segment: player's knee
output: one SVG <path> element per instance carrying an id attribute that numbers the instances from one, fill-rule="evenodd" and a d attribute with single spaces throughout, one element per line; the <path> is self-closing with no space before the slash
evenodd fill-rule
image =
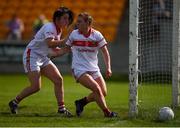
<path id="1" fill-rule="evenodd" d="M 99 87 L 96 87 L 96 89 L 95 87 L 93 91 L 95 91 L 93 92 L 100 96 L 101 94 L 102 96 L 102 92 L 100 88 Z"/>
<path id="2" fill-rule="evenodd" d="M 36 87 L 35 89 L 35 93 L 36 92 L 40 91 L 41 87 Z"/>
<path id="3" fill-rule="evenodd" d="M 36 92 L 40 91 L 41 87 L 40 85 L 36 85 L 32 87 L 32 91 L 35 92 Z"/>

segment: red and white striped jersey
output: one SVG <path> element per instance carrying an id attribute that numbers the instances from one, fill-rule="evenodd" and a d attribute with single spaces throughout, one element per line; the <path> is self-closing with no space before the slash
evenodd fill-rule
<path id="1" fill-rule="evenodd" d="M 61 34 L 61 32 L 59 33 L 54 23 L 48 23 L 44 25 L 43 25 L 39 31 L 38 31 L 34 37 L 33 41 L 32 39 L 31 41 L 28 45 L 27 48 L 34 52 L 35 53 L 42 56 L 47 56 L 48 54 L 49 48 L 47 42 L 46 43 L 45 39 L 50 38 L 52 38 L 56 40 L 60 40 Z"/>
<path id="2" fill-rule="evenodd" d="M 90 29 L 88 35 L 84 35 L 81 33 L 80 33 L 78 29 L 77 30 L 73 30 L 73 31 L 70 35 L 68 40 L 66 43 L 66 45 L 71 46 L 72 51 L 73 55 L 72 64 L 72 69 L 75 69 L 87 71 L 99 71 L 98 62 L 98 56 L 97 58 L 98 51 L 100 48 L 107 44 L 107 43 L 102 34 L 98 31 L 94 29 Z"/>

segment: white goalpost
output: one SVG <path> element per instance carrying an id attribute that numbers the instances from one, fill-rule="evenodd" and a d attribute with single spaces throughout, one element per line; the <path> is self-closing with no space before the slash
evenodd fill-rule
<path id="1" fill-rule="evenodd" d="M 137 90 L 138 84 L 138 0 L 130 0 L 130 4 L 129 9 L 130 7 L 129 14 L 129 87 L 130 85 L 129 92 L 129 116 L 132 117 L 136 116 L 138 113 L 138 107 L 137 109 L 138 101 L 138 88 Z"/>
<path id="2" fill-rule="evenodd" d="M 172 92 L 173 96 L 172 101 L 173 106 L 176 107 L 180 104 L 179 94 L 180 92 L 179 88 L 180 76 L 180 1 L 178 0 L 174 0 L 173 3 L 174 1 L 173 8 L 173 13 L 174 11 L 173 16 L 173 50 L 172 57 L 173 55 L 172 66 L 172 74 L 173 72 L 172 77 Z"/>
<path id="3" fill-rule="evenodd" d="M 176 107 L 178 106 L 180 101 L 179 96 L 180 90 L 179 86 L 180 74 L 180 8 L 180 0 L 130 0 L 129 5 L 130 10 L 129 11 L 129 117 L 135 117 L 141 113 L 146 113 L 146 109 L 149 109 L 153 114 L 153 110 L 157 111 L 161 107 L 165 106 Z"/>

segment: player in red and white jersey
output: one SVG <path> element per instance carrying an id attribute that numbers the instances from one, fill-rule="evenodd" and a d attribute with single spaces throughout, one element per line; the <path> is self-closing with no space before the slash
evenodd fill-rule
<path id="1" fill-rule="evenodd" d="M 65 7 L 61 7 L 55 11 L 53 15 L 53 22 L 48 23 L 41 27 L 41 28 L 27 46 L 23 56 L 23 61 L 25 72 L 26 72 L 30 82 L 30 86 L 27 87 L 18 94 L 14 99 L 9 102 L 9 106 L 11 110 L 12 113 L 16 114 L 17 112 L 18 105 L 20 101 L 29 96 L 40 90 L 41 86 L 41 74 L 45 76 L 49 79 L 54 83 L 54 90 L 58 105 L 58 112 L 66 115 L 67 116 L 72 116 L 72 114 L 65 108 L 64 101 L 64 95 L 63 80 L 61 75 L 58 69 L 48 57 L 48 51 L 53 48 L 55 48 L 61 44 L 66 42 L 65 41 L 64 39 L 60 40 L 61 34 L 63 29 L 64 29 L 68 26 L 73 22 L 73 12 L 67 8 Z M 57 50 L 61 53 L 66 52 L 58 49 L 55 50 Z"/>
<path id="2" fill-rule="evenodd" d="M 75 69 L 89 71 L 99 71 L 98 62 L 97 53 L 98 55 L 98 50 L 101 48 L 106 47 L 105 45 L 107 44 L 106 41 L 100 32 L 92 28 L 90 28 L 87 34 L 88 35 L 83 35 L 83 33 L 78 29 L 74 30 L 69 37 L 68 41 L 66 43 L 67 45 L 72 46 L 73 58 L 72 65 L 72 69 Z"/>
<path id="3" fill-rule="evenodd" d="M 105 82 L 100 72 L 100 70 L 98 66 L 98 58 L 97 56 L 99 48 L 101 50 L 103 55 L 106 67 L 106 77 L 108 78 L 112 75 L 110 59 L 110 56 L 106 45 L 107 43 L 106 41 L 100 32 L 96 30 L 91 27 L 92 21 L 92 17 L 87 13 L 80 13 L 78 16 L 76 25 L 78 29 L 74 30 L 70 35 L 68 40 L 66 43 L 67 47 L 71 47 L 72 52 L 73 56 L 72 61 L 72 68 L 73 74 L 77 81 L 85 87 L 91 90 L 93 92 L 88 95 L 88 96 L 81 99 L 75 101 L 76 108 L 76 112 L 77 116 L 80 116 L 82 112 L 85 105 L 91 102 L 95 101 L 102 110 L 104 113 L 105 117 L 116 117 L 117 113 L 110 111 L 106 104 L 105 97 L 107 93 L 106 83 Z"/>

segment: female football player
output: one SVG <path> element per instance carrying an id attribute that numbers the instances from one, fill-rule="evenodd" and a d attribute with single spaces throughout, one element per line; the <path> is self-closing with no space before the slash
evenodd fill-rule
<path id="1" fill-rule="evenodd" d="M 67 46 L 71 47 L 72 52 L 73 56 L 72 63 L 72 68 L 73 74 L 76 80 L 83 86 L 91 90 L 92 92 L 87 96 L 79 100 L 75 100 L 76 109 L 76 113 L 78 117 L 82 114 L 84 106 L 89 103 L 95 101 L 104 113 L 105 118 L 106 117 L 116 117 L 117 113 L 110 111 L 106 104 L 105 97 L 107 95 L 107 91 L 106 84 L 100 72 L 100 70 L 98 66 L 98 60 L 97 56 L 99 48 L 101 50 L 103 55 L 106 67 L 106 76 L 107 78 L 111 77 L 112 73 L 111 68 L 110 56 L 106 45 L 107 43 L 106 41 L 100 32 L 92 28 L 92 17 L 87 13 L 80 13 L 78 16 L 76 25 L 77 29 L 73 31 L 72 32 L 69 37 L 67 42 L 66 43 Z"/>
<path id="2" fill-rule="evenodd" d="M 17 113 L 18 105 L 23 99 L 39 91 L 41 87 L 41 75 L 43 75 L 52 81 L 54 85 L 54 90 L 57 101 L 58 107 L 58 112 L 67 116 L 72 116 L 72 114 L 65 108 L 64 101 L 64 93 L 63 82 L 63 78 L 61 74 L 57 68 L 53 63 L 48 57 L 48 53 L 49 49 L 54 48 L 55 48 L 63 43 L 65 43 L 65 39 L 60 39 L 62 32 L 62 30 L 69 26 L 73 21 L 73 12 L 67 8 L 65 7 L 61 7 L 55 11 L 53 15 L 53 22 L 47 23 L 41 27 L 41 28 L 27 46 L 23 56 L 23 62 L 24 68 L 30 82 L 30 86 L 27 87 L 22 90 L 14 99 L 9 102 L 9 106 L 11 111 L 11 113 L 15 114 Z M 65 51 L 60 50 L 63 52 Z"/>

